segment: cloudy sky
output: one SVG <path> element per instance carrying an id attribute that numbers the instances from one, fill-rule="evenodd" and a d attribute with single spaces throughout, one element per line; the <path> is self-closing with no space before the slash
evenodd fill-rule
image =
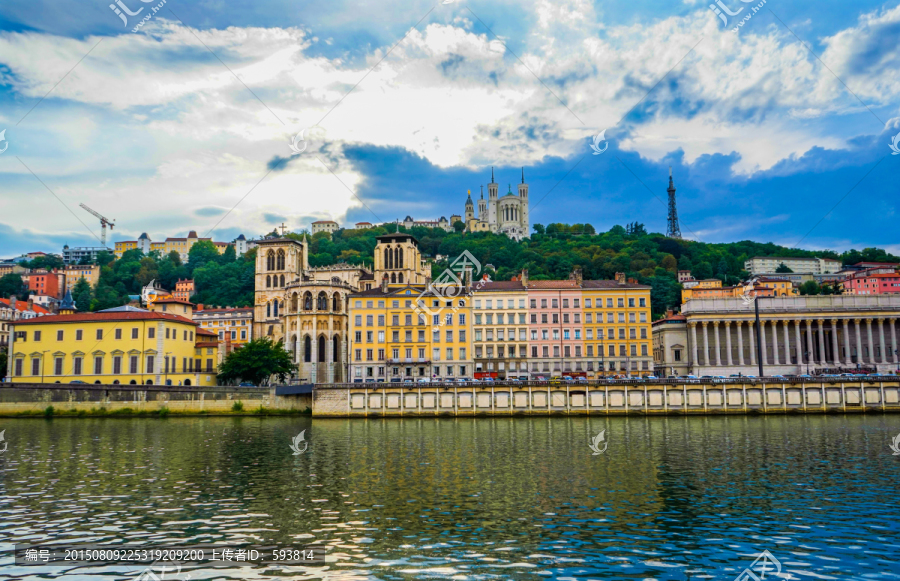
<path id="1" fill-rule="evenodd" d="M 0 15 L 0 147 L 0 258 L 34 250 L 59 252 L 61 245 L 98 245 L 99 223 L 78 206 L 82 202 L 117 221 L 112 240 L 185 235 L 190 230 L 228 242 L 240 233 L 254 237 L 283 222 L 295 231 L 318 219 L 379 222 L 405 218 L 430 219 L 462 213 L 468 189 L 475 199 L 494 171 L 503 192 L 520 181 L 521 167 L 530 186 L 531 223 L 588 222 L 601 230 L 638 219 L 653 231 L 665 232 L 668 167 L 673 166 L 683 235 L 712 243 L 748 239 L 816 249 L 880 246 L 899 254 L 897 203 L 900 195 L 900 157 L 889 148 L 900 127 L 900 0 L 722 0 L 718 16 L 705 0 L 552 0 L 324 2 L 181 0 L 5 0 Z M 592 138 L 605 130 L 604 153 L 592 155 Z M 291 138 L 303 153 L 292 154 Z"/>

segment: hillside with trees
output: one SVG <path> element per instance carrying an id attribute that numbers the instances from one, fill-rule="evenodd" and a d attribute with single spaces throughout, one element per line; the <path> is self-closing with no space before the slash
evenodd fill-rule
<path id="1" fill-rule="evenodd" d="M 809 257 L 815 256 L 839 259 L 845 264 L 867 261 L 900 262 L 899 258 L 879 249 L 852 250 L 842 253 L 793 249 L 773 244 L 744 241 L 729 243 L 708 243 L 668 238 L 659 233 L 648 233 L 642 224 L 635 222 L 598 234 L 590 224 L 535 224 L 532 238 L 518 242 L 497 234 L 452 232 L 428 228 L 398 229 L 416 236 L 424 256 L 445 258 L 433 262 L 432 275 L 436 277 L 457 256 L 467 250 L 483 265 L 494 280 L 507 280 L 526 268 L 532 280 L 566 278 L 575 267 L 582 267 L 584 279 L 612 279 L 617 271 L 652 287 L 653 314 L 657 316 L 680 303 L 680 285 L 677 281 L 677 269 L 691 270 L 696 279 L 719 278 L 726 284 L 735 284 L 749 275 L 743 269 L 744 261 L 755 256 Z M 139 294 L 142 287 L 154 279 L 165 288 L 173 290 L 178 279 L 194 278 L 197 292 L 192 301 L 199 303 L 227 306 L 249 306 L 253 304 L 255 250 L 237 258 L 232 247 L 220 255 L 212 243 L 203 241 L 192 246 L 187 262 L 182 262 L 177 253 L 144 255 L 138 250 L 129 250 L 117 261 L 110 255 L 100 257 L 99 263 L 103 265 L 98 286 L 85 294 L 83 287 L 73 294 L 77 302 L 95 310 L 126 304 L 129 294 Z M 361 230 L 341 229 L 332 234 L 318 233 L 310 238 L 309 261 L 311 266 L 325 266 L 341 262 L 372 267 L 376 236 L 397 230 L 392 224 L 389 229 L 383 227 Z M 285 235 L 300 241 L 304 232 Z M 817 292 L 813 285 L 805 285 L 807 293 Z"/>

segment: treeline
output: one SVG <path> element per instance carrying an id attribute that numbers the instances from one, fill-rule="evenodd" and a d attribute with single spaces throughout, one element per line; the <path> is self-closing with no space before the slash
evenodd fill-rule
<path id="1" fill-rule="evenodd" d="M 445 257 L 433 263 L 432 276 L 437 277 L 463 250 L 471 253 L 495 280 L 507 280 L 526 268 L 532 280 L 567 278 L 575 267 L 581 267 L 585 279 L 611 279 L 620 271 L 650 287 L 653 312 L 657 316 L 680 304 L 681 285 L 677 282 L 677 270 L 691 270 L 695 279 L 720 278 L 725 285 L 736 284 L 747 277 L 743 262 L 754 256 L 825 257 L 839 259 L 845 265 L 865 261 L 900 262 L 900 258 L 878 249 L 851 250 L 840 254 L 832 251 L 809 251 L 758 242 L 708 243 L 668 238 L 658 233 L 648 233 L 643 224 L 635 222 L 598 234 L 590 224 L 534 224 L 531 238 L 518 242 L 497 234 L 449 232 L 440 229 L 399 227 L 399 231 L 409 233 L 417 238 L 423 255 Z M 129 294 L 139 294 L 142 287 L 154 279 L 164 288 L 173 290 L 178 279 L 194 278 L 196 290 L 193 302 L 216 305 L 247 306 L 253 305 L 255 250 L 237 258 L 232 246 L 221 256 L 211 242 L 200 241 L 191 248 L 188 261 L 183 264 L 177 253 L 145 256 L 138 250 L 127 251 L 119 261 L 103 255 L 100 282 L 86 297 L 75 296 L 76 300 L 94 310 L 125 304 Z M 342 229 L 331 234 L 318 233 L 310 238 L 309 261 L 311 266 L 324 266 L 344 262 L 372 267 L 376 236 L 398 230 L 395 225 L 362 230 Z M 299 241 L 306 233 L 302 231 L 285 235 Z M 809 294 L 815 292 L 811 285 L 807 285 Z"/>

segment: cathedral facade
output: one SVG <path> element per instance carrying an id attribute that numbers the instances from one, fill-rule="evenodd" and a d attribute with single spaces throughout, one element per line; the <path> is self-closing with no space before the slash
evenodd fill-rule
<path id="1" fill-rule="evenodd" d="M 493 168 L 492 169 L 491 183 L 488 184 L 488 199 L 484 200 L 483 189 L 477 207 L 477 215 L 470 191 L 465 206 L 465 220 L 466 230 L 470 232 L 478 232 L 487 231 L 499 234 L 504 234 L 515 240 L 526 238 L 530 235 L 528 187 L 524 180 L 524 168 L 522 172 L 521 182 L 517 187 L 517 193 L 512 193 L 510 184 L 507 194 L 499 198 L 499 184 L 495 182 Z"/>

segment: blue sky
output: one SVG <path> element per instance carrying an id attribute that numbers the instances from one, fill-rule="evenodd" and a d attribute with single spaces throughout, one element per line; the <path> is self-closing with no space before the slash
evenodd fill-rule
<path id="1" fill-rule="evenodd" d="M 665 231 L 668 167 L 673 166 L 683 235 L 712 243 L 748 239 L 813 249 L 884 247 L 900 254 L 896 225 L 900 159 L 889 147 L 900 126 L 900 1 L 765 1 L 724 0 L 729 27 L 702 0 L 599 2 L 581 0 L 473 2 L 287 2 L 164 1 L 120 0 L 131 13 L 127 28 L 106 1 L 12 1 L 0 13 L 0 131 L 6 130 L 0 156 L 0 258 L 34 250 L 59 252 L 61 245 L 96 245 L 100 225 L 77 205 L 82 202 L 117 220 L 112 240 L 185 235 L 190 230 L 222 240 L 261 234 L 282 221 L 295 231 L 320 218 L 347 223 L 461 215 L 468 189 L 475 198 L 494 170 L 502 192 L 519 181 L 522 166 L 529 184 L 532 223 L 589 222 L 600 230 L 637 220 L 653 231 Z M 608 150 L 592 156 L 592 137 L 605 130 Z M 302 130 L 305 149 L 294 156 L 288 144 Z M 152 17 L 135 33 L 131 29 L 147 15 Z"/>

